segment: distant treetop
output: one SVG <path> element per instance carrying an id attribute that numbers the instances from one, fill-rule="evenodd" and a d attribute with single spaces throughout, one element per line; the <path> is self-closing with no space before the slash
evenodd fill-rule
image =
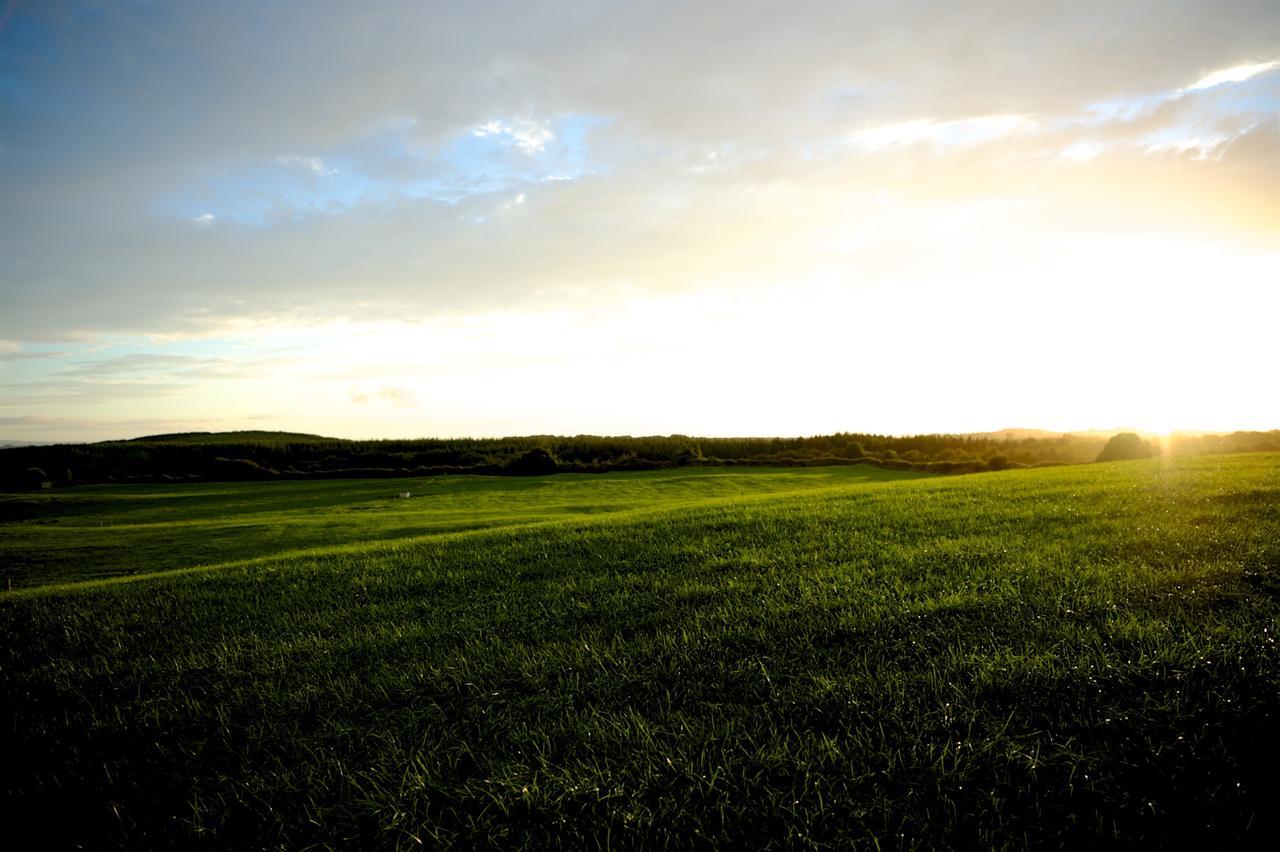
<path id="1" fill-rule="evenodd" d="M 1154 455 L 1154 449 L 1150 443 L 1132 432 L 1124 432 L 1113 436 L 1108 440 L 1097 458 L 1099 462 L 1148 458 Z"/>

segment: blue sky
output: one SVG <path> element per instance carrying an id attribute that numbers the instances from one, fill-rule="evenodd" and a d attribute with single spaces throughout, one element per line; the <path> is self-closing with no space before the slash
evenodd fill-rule
<path id="1" fill-rule="evenodd" d="M 607 117 L 569 114 L 540 120 L 495 118 L 483 121 L 434 147 L 414 140 L 415 121 L 407 119 L 373 131 L 366 137 L 322 150 L 284 154 L 251 165 L 213 171 L 158 202 L 155 212 L 208 226 L 218 222 L 260 226 L 312 215 L 340 215 L 360 205 L 386 206 L 401 202 L 428 200 L 453 205 L 470 197 L 514 192 L 538 182 L 576 180 L 603 170 L 603 164 L 593 163 L 587 139 L 592 130 L 608 124 Z"/>
<path id="2" fill-rule="evenodd" d="M 17 2 L 0 35 L 0 439 L 94 439 L 177 429 L 282 428 L 355 436 L 551 432 L 798 434 L 838 430 L 917 432 L 1034 427 L 1280 427 L 1280 410 L 1255 392 L 1278 353 L 1262 320 L 1280 306 L 1280 19 L 1271 3 L 527 4 Z M 1134 393 L 1107 366 L 1121 361 L 1151 365 L 1148 392 Z M 831 383 L 887 362 L 856 396 L 831 398 Z M 995 362 L 1019 396 L 979 381 Z"/>

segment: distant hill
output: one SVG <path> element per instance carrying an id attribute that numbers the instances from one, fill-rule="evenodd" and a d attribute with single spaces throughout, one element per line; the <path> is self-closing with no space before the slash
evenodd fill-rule
<path id="1" fill-rule="evenodd" d="M 101 443 L 152 443 L 232 445 L 236 444 L 333 442 L 343 440 L 311 434 L 280 431 L 264 431 L 242 430 L 244 431 L 174 433 L 146 436 L 120 441 L 110 441 Z"/>

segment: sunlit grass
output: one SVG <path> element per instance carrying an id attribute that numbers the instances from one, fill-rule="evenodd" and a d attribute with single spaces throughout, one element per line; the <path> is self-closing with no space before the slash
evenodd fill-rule
<path id="1" fill-rule="evenodd" d="M 921 476 L 861 465 L 804 469 L 682 469 L 608 475 L 567 474 L 550 477 L 449 476 L 420 479 L 337 480 L 166 485 L 99 485 L 0 495 L 4 559 L 0 574 L 18 588 L 209 565 L 319 547 L 406 539 L 437 534 L 594 517 L 603 514 L 683 508 L 704 504 Z"/>

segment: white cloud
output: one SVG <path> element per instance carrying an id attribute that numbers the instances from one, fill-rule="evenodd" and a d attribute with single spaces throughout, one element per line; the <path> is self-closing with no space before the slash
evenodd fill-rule
<path id="1" fill-rule="evenodd" d="M 502 135 L 508 132 L 507 127 L 503 122 L 496 120 L 491 120 L 475 127 L 472 132 L 476 137 L 485 138 Z"/>
<path id="2" fill-rule="evenodd" d="M 516 195 L 505 202 L 500 207 L 500 212 L 504 214 L 509 213 L 525 204 L 527 199 L 526 193 L 521 192 Z"/>
<path id="3" fill-rule="evenodd" d="M 1029 131 L 1037 126 L 1035 121 L 1028 116 L 1013 114 L 994 114 L 953 120 L 920 119 L 862 129 L 854 133 L 852 139 L 855 144 L 868 150 L 875 151 L 889 147 L 928 143 L 937 148 L 966 147 L 985 143 L 1004 137 Z"/>
<path id="4" fill-rule="evenodd" d="M 376 390 L 353 390 L 351 394 L 352 402 L 363 405 L 375 401 L 386 401 L 399 408 L 409 408 L 417 405 L 416 393 L 413 389 L 400 386 L 384 386 Z"/>
<path id="5" fill-rule="evenodd" d="M 303 169 L 318 177 L 328 176 L 337 173 L 337 169 L 329 168 L 321 157 L 308 157 L 293 155 L 277 157 L 277 163 L 286 167 Z"/>
<path id="6" fill-rule="evenodd" d="M 1243 82 L 1261 74 L 1280 68 L 1280 60 L 1274 60 L 1269 62 L 1235 66 L 1213 72 L 1204 76 L 1196 82 L 1182 90 L 1188 92 L 1209 89 L 1223 84 Z"/>
<path id="7" fill-rule="evenodd" d="M 1087 162 L 1092 160 L 1108 148 L 1105 144 L 1094 140 L 1082 140 L 1069 145 L 1059 152 L 1060 158 L 1082 162 Z"/>
<path id="8" fill-rule="evenodd" d="M 1178 138 L 1171 138 L 1165 133 L 1162 138 L 1147 145 L 1144 151 L 1148 154 L 1184 154 L 1195 153 L 1195 159 L 1204 160 L 1213 157 L 1220 157 L 1226 146 L 1241 134 L 1233 133 L 1201 133 L 1189 132 L 1192 134 Z"/>
<path id="9" fill-rule="evenodd" d="M 205 227 L 212 225 L 216 221 L 216 217 L 211 212 L 203 212 L 192 218 L 192 222 L 198 226 Z"/>
<path id="10" fill-rule="evenodd" d="M 473 135 L 480 138 L 497 138 L 505 144 L 513 145 L 527 154 L 533 155 L 541 152 L 549 142 L 556 138 L 547 121 L 541 121 L 525 119 L 518 119 L 508 122 L 495 119 L 476 126 L 472 131 Z"/>

